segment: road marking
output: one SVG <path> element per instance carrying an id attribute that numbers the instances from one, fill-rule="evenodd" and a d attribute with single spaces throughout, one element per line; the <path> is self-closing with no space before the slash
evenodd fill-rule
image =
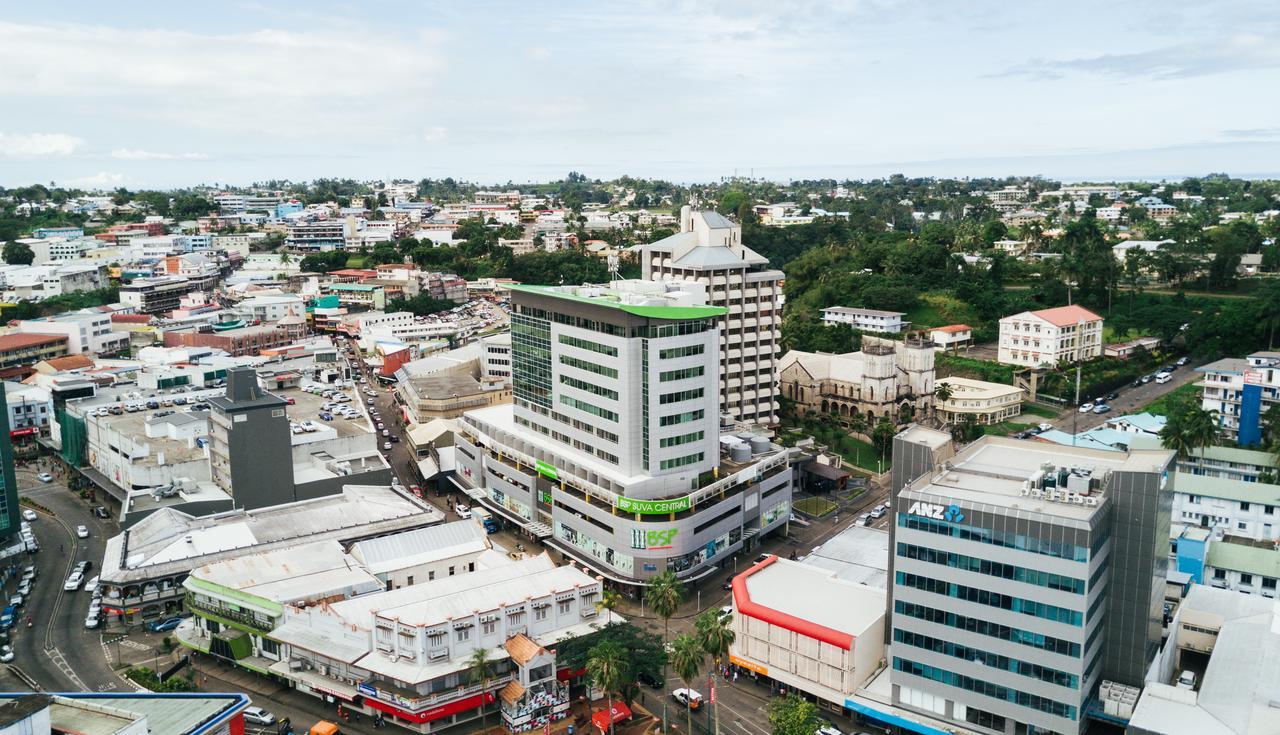
<path id="1" fill-rule="evenodd" d="M 58 648 L 54 647 L 45 651 L 46 654 L 50 659 L 68 678 L 76 686 L 82 691 L 87 691 L 88 689 L 73 669 L 70 667 L 61 651 Z"/>

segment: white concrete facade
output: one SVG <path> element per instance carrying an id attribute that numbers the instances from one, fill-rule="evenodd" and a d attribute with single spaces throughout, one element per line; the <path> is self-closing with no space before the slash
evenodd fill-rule
<path id="1" fill-rule="evenodd" d="M 1022 312 L 1000 319 L 1000 334 L 998 352 L 998 363 L 1029 367 L 1053 366 L 1063 362 L 1087 361 L 1102 355 L 1103 318 L 1079 306 L 1067 306 L 1037 311 Z"/>
<path id="2" fill-rule="evenodd" d="M 768 260 L 743 245 L 741 227 L 712 211 L 692 211 L 687 205 L 681 212 L 679 233 L 658 242 L 635 246 L 632 250 L 639 252 L 643 279 L 655 281 L 695 281 L 706 285 L 708 304 L 725 308 L 728 312 L 721 318 L 720 339 L 720 410 L 743 422 L 773 425 L 778 421 L 777 385 L 783 272 L 768 269 Z"/>

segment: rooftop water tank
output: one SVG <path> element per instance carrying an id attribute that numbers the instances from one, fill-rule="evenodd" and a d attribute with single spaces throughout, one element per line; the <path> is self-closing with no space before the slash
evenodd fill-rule
<path id="1" fill-rule="evenodd" d="M 770 441 L 766 437 L 757 436 L 750 438 L 750 449 L 752 454 L 759 454 L 769 451 L 771 447 Z"/>
<path id="2" fill-rule="evenodd" d="M 732 462 L 745 462 L 749 461 L 752 454 L 750 446 L 744 443 L 740 443 L 731 446 L 729 450 L 729 457 Z"/>

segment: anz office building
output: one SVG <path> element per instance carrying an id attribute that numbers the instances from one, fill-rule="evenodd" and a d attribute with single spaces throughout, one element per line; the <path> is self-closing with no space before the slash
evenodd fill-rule
<path id="1" fill-rule="evenodd" d="M 892 530 L 889 658 L 894 704 L 979 732 L 1024 735 L 1051 733 L 1076 735 L 1084 731 L 1090 700 L 1103 679 L 1137 686 L 1161 639 L 1162 607 L 1172 489 L 1167 486 L 1173 454 L 1167 451 L 1103 451 L 986 436 L 947 460 L 934 451 L 918 451 L 927 431 L 914 426 L 895 440 L 894 524 Z"/>

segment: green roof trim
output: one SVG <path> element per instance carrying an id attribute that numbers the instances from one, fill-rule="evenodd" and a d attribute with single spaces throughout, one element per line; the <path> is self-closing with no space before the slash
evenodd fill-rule
<path id="1" fill-rule="evenodd" d="M 194 588 L 230 601 L 252 607 L 268 615 L 279 616 L 283 614 L 283 605 L 275 601 L 204 580 L 190 575 L 184 583 L 190 588 Z"/>
<path id="2" fill-rule="evenodd" d="M 580 302 L 608 308 L 613 308 L 633 315 L 651 319 L 674 320 L 686 320 L 718 317 L 727 313 L 727 308 L 716 306 L 648 306 L 623 304 L 611 295 L 596 297 L 586 297 L 558 290 L 550 286 L 511 285 L 509 290 Z"/>
<path id="3" fill-rule="evenodd" d="M 1198 495 L 1232 501 L 1253 503 L 1267 505 L 1280 506 L 1280 485 L 1246 481 L 1178 472 L 1175 476 L 1175 488 L 1177 492 Z"/>
<path id="4" fill-rule="evenodd" d="M 1230 570 L 1273 578 L 1280 578 L 1280 550 L 1222 541 L 1210 541 L 1206 556 L 1206 566 Z"/>

